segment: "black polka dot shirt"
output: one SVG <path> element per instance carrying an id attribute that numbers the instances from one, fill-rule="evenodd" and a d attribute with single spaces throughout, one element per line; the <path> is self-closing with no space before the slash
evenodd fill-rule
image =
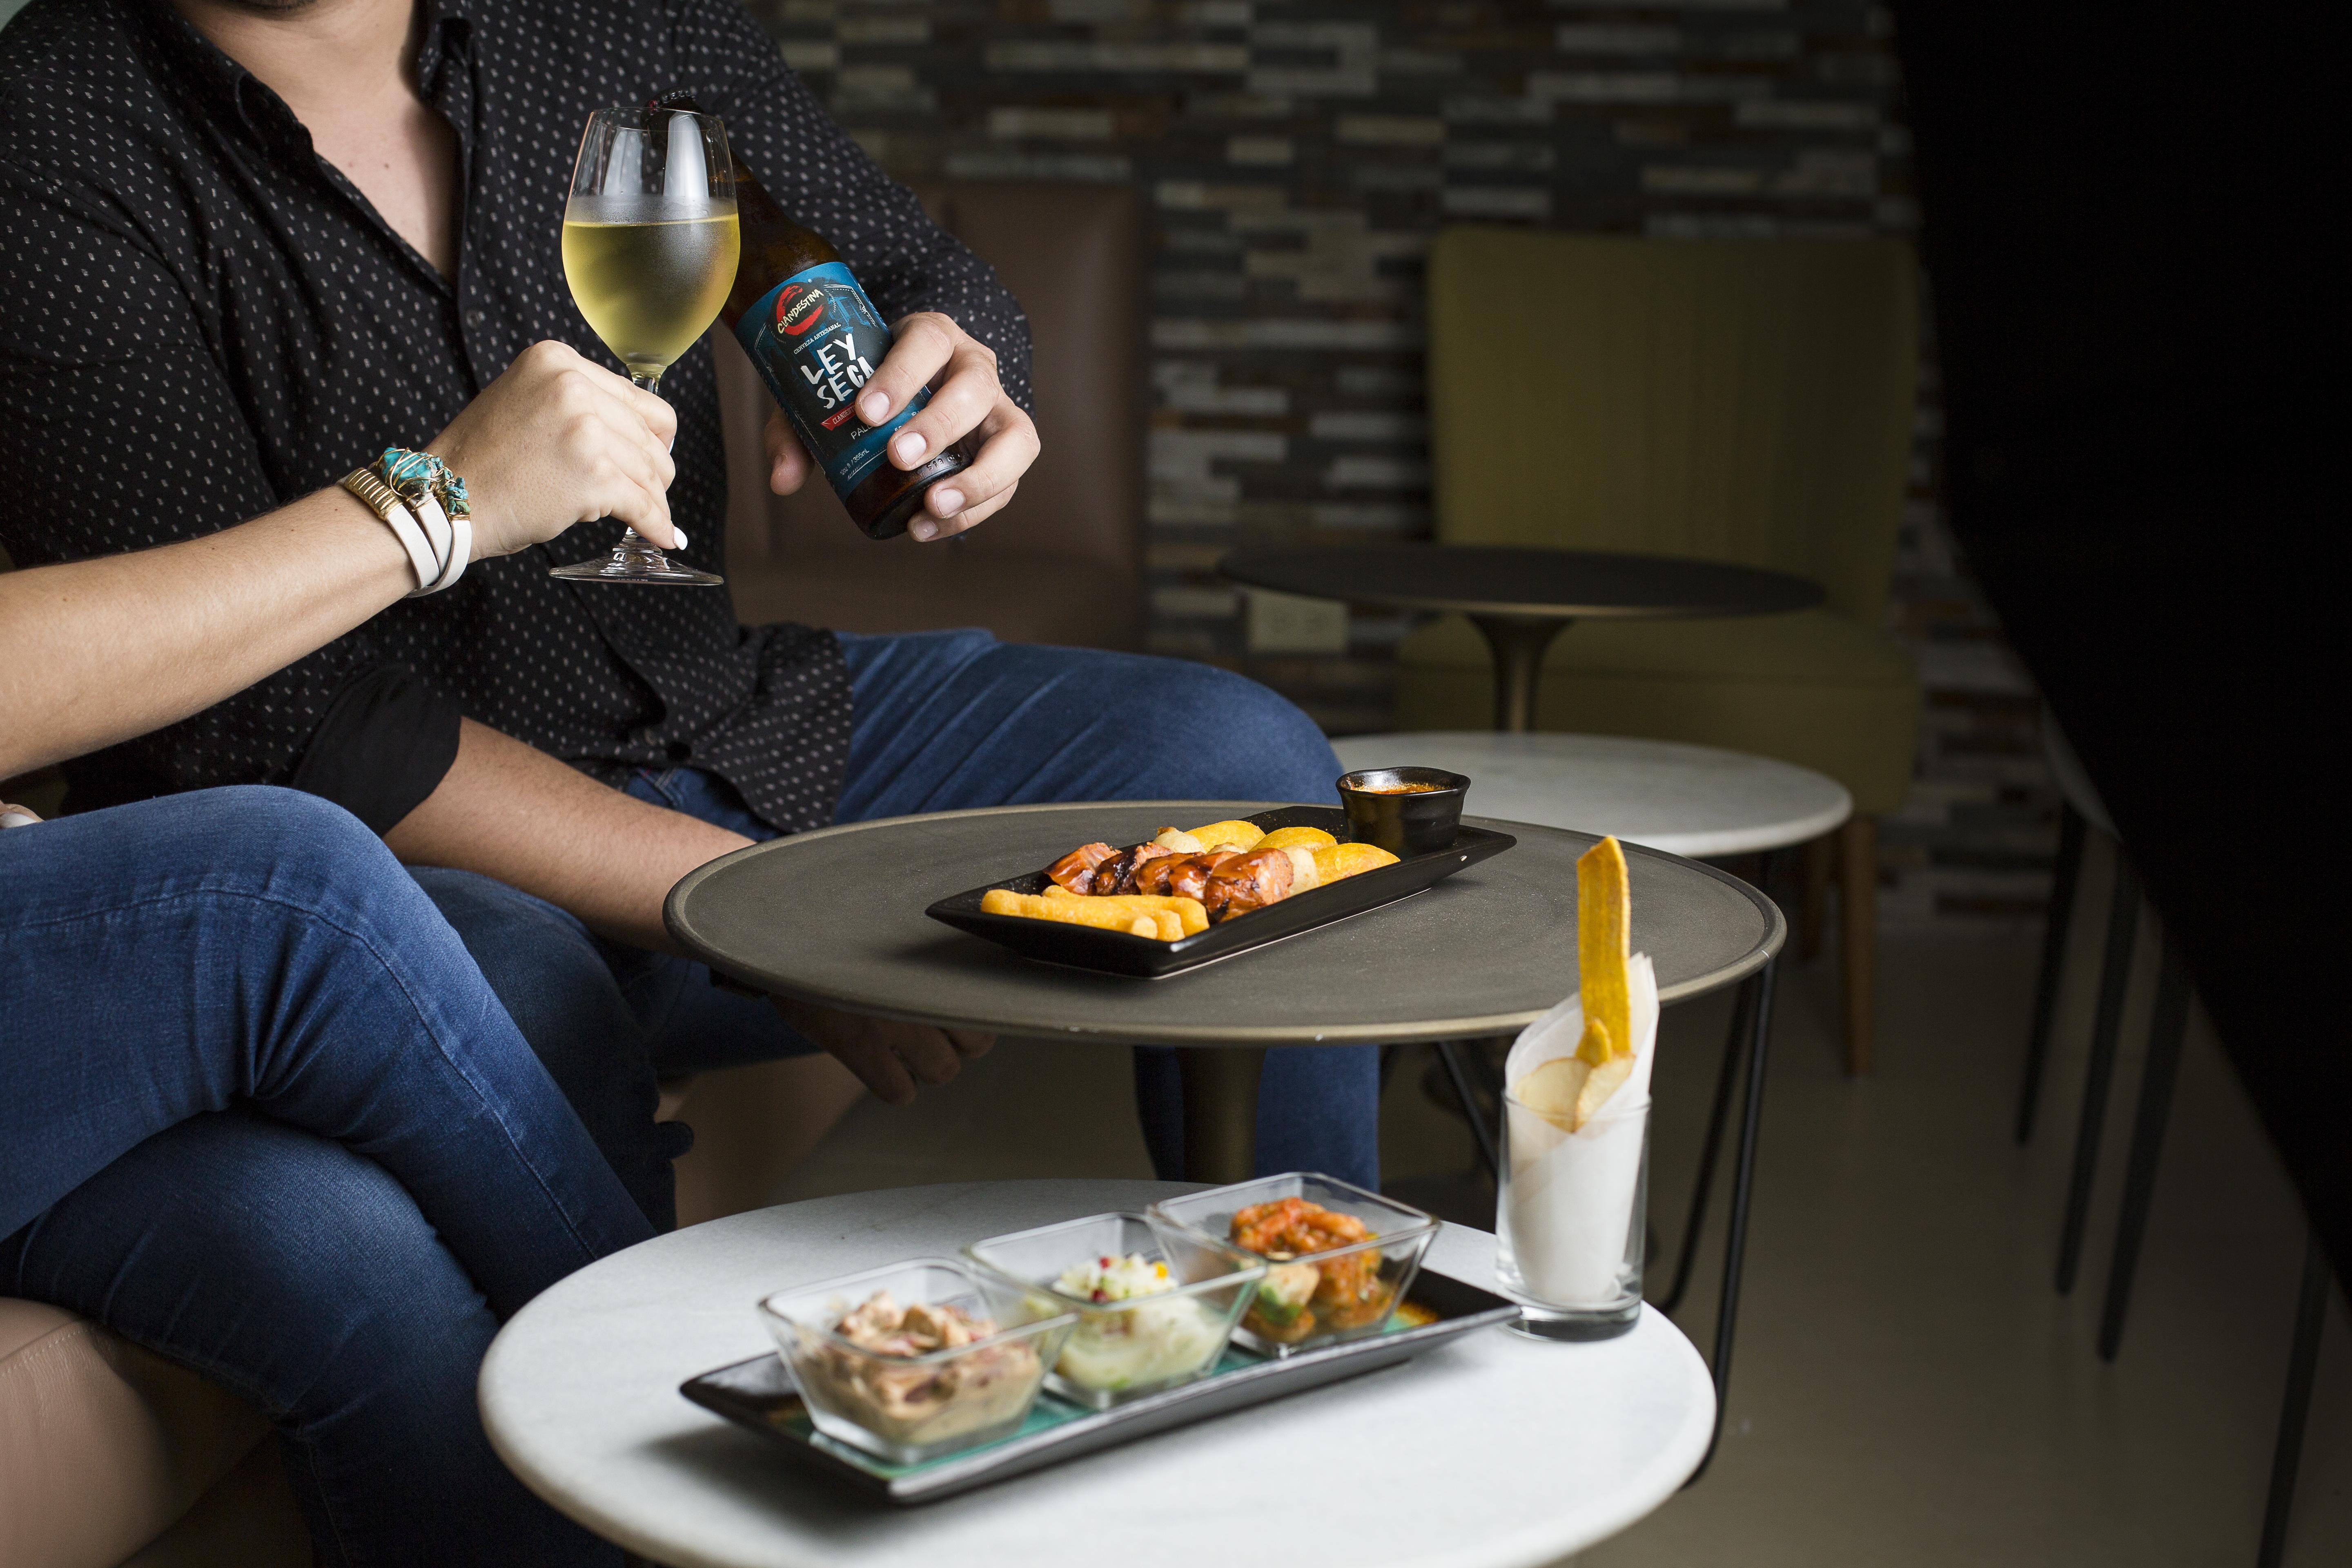
<path id="1" fill-rule="evenodd" d="M 589 111 L 683 89 L 724 120 L 739 154 L 790 212 L 832 238 L 887 316 L 939 309 L 996 349 L 1008 392 L 1028 403 L 1026 321 L 992 271 L 946 235 L 835 125 L 734 0 L 426 0 L 421 92 L 454 128 L 462 153 L 463 252 L 455 281 L 444 279 L 322 159 L 283 102 L 158 0 L 37 0 L 0 37 L 0 542 L 20 565 L 89 557 L 200 536 L 328 486 L 388 445 L 423 447 L 526 346 L 552 337 L 614 365 L 573 307 L 561 268 L 560 225 L 572 160 Z M 793 625 L 740 628 L 724 591 L 565 584 L 547 575 L 550 565 L 599 553 L 619 532 L 611 522 L 576 527 L 551 545 L 476 564 L 452 591 L 396 605 L 355 631 L 211 710 L 70 766 L 78 805 L 220 784 L 290 781 L 339 697 L 406 666 L 446 707 L 617 783 L 633 767 L 692 763 L 730 780 L 761 817 L 788 832 L 829 821 L 842 784 L 851 728 L 849 680 L 831 634 Z M 723 572 L 724 464 L 709 351 L 699 346 L 663 380 L 679 419 L 672 505 L 694 564 Z M 414 714 L 377 732 L 414 744 Z M 331 732 L 339 745 L 357 728 L 344 710 Z"/>

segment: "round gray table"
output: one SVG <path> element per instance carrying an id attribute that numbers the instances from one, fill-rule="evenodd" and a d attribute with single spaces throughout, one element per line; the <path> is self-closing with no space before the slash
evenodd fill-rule
<path id="1" fill-rule="evenodd" d="M 503 1328 L 479 1376 L 479 1412 L 497 1452 L 535 1493 L 600 1536 L 676 1568 L 1025 1568 L 1076 1550 L 1110 1556 L 1129 1568 L 1196 1568 L 1299 1537 L 1298 1499 L 1355 1512 L 1345 1556 L 1364 1568 L 1538 1568 L 1620 1531 L 1673 1496 L 1706 1452 L 1717 1404 L 1701 1358 L 1668 1320 L 1649 1310 L 1625 1337 L 1595 1344 L 1555 1345 L 1490 1328 L 1393 1368 L 1161 1435 L 924 1507 L 898 1510 L 854 1495 L 679 1396 L 686 1378 L 772 1349 L 752 1306 L 766 1292 L 914 1256 L 948 1252 L 982 1236 L 1150 1202 L 1185 1188 L 1145 1182 L 1028 1182 L 926 1187 L 815 1200 L 715 1221 L 644 1243 L 585 1268 L 543 1292 Z M 1492 1287 L 1494 1237 L 1448 1225 L 1429 1253 L 1428 1268 Z"/>
<path id="2" fill-rule="evenodd" d="M 1575 859 L 1596 840 L 1589 834 L 1475 817 L 1477 825 L 1517 836 L 1517 846 L 1410 899 L 1187 973 L 1150 982 L 1041 964 L 928 919 L 923 910 L 939 897 L 1040 868 L 1086 842 L 1138 843 L 1164 825 L 1190 826 L 1282 805 L 1231 801 L 1087 804 L 988 808 L 844 825 L 748 847 L 692 871 L 671 890 L 665 913 L 674 938 L 720 973 L 758 989 L 857 1013 L 1004 1034 L 1202 1047 L 1182 1051 L 1187 1173 L 1197 1180 L 1234 1181 L 1250 1175 L 1257 1076 L 1265 1047 L 1455 1039 L 1515 1033 L 1576 987 Z M 1652 955 L 1664 1003 L 1708 992 L 1763 971 L 1786 937 L 1779 908 L 1741 879 L 1697 863 L 1628 844 L 1634 948 Z"/>
<path id="3" fill-rule="evenodd" d="M 1496 676 L 1496 730 L 1522 733 L 1534 729 L 1536 690 L 1544 651 L 1564 627 L 1581 618 L 1701 618 L 1781 613 L 1811 607 L 1824 598 L 1819 584 L 1786 573 L 1685 558 L 1515 546 L 1417 543 L 1294 548 L 1232 553 L 1218 563 L 1221 574 L 1247 585 L 1300 595 L 1382 606 L 1465 614 L 1487 640 Z"/>
<path id="4" fill-rule="evenodd" d="M 1482 812 L 1510 819 L 1601 833 L 1677 855 L 1713 858 L 1768 851 L 1811 841 L 1839 827 L 1852 815 L 1852 796 L 1838 782 L 1818 772 L 1772 758 L 1688 743 L 1608 735 L 1466 731 L 1366 733 L 1333 740 L 1334 752 L 1350 771 L 1410 764 L 1446 769 L 1475 779 L 1470 798 Z"/>

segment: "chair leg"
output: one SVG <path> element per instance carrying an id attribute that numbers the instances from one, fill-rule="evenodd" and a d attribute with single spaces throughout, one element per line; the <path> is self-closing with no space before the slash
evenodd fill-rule
<path id="1" fill-rule="evenodd" d="M 1693 1485 L 1706 1473 L 1719 1441 L 1727 1404 L 1763 1097 L 1766 1085 L 1774 990 L 1774 966 L 1769 963 L 1754 977 L 1753 1026 L 1748 1055 L 1747 1087 L 1735 1172 L 1712 1369 L 1717 1398 L 1715 1423 L 1707 1452 L 1685 1485 Z"/>
<path id="2" fill-rule="evenodd" d="M 1873 1066 L 1874 995 L 1874 978 L 1876 920 L 1877 828 L 1874 817 L 1855 816 L 1839 829 L 1844 994 L 1844 1043 L 1846 1073 L 1853 1077 L 1867 1076 Z"/>
<path id="3" fill-rule="evenodd" d="M 1801 960 L 1810 962 L 1820 951 L 1825 921 L 1828 888 L 1832 873 L 1836 844 L 1835 834 L 1825 834 L 1801 847 L 1801 885 L 1798 953 Z"/>
<path id="4" fill-rule="evenodd" d="M 2128 981 L 2138 921 L 2139 893 L 2137 879 L 2118 844 L 2098 1000 L 2063 1220 L 2054 1289 L 2063 1296 L 2070 1293 L 2077 1279 Z"/>
<path id="5" fill-rule="evenodd" d="M 1659 1310 L 1671 1315 L 1677 1310 L 1687 1289 L 1694 1270 L 1706 1208 L 1732 1099 L 1751 1028 L 1750 1021 L 1759 979 L 1751 976 L 1736 994 L 1733 1016 L 1714 1093 L 1675 1272 L 1668 1290 L 1655 1304 Z"/>
<path id="6" fill-rule="evenodd" d="M 2278 1568 L 2283 1557 L 2325 1320 L 2330 1276 L 2327 1260 L 2315 1230 L 2308 1237 L 2288 1370 L 2258 1556 L 2258 1568 Z"/>
<path id="7" fill-rule="evenodd" d="M 2036 1117 L 2077 890 L 2087 822 L 2070 802 L 2062 803 L 2060 838 L 2018 1108 L 2015 1138 L 2020 1146 L 2030 1142 Z"/>
<path id="8" fill-rule="evenodd" d="M 2157 1172 L 2188 1023 L 2191 988 L 2187 968 L 2168 932 L 2163 949 L 2158 990 L 2116 1236 L 2102 1314 L 2097 1354 L 2112 1363 L 2118 1352 L 2137 1264 L 2144 1238 Z"/>
<path id="9" fill-rule="evenodd" d="M 1496 1135 L 1480 1108 L 1461 1056 L 1460 1042 L 1446 1040 L 1438 1042 L 1435 1048 L 1470 1127 L 1482 1162 L 1499 1190 L 1499 1165 Z"/>

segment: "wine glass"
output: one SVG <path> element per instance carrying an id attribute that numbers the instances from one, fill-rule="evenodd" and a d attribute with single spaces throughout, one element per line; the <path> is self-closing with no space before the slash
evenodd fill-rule
<path id="1" fill-rule="evenodd" d="M 662 374 L 708 330 L 735 280 L 740 251 L 740 230 L 725 129 L 716 117 L 674 110 L 618 108 L 596 110 L 590 118 L 579 151 L 563 222 L 562 252 L 567 280 L 579 311 L 642 390 L 656 392 Z M 723 578 L 672 562 L 630 528 L 606 559 L 554 568 L 559 578 L 605 583 L 718 585 Z"/>

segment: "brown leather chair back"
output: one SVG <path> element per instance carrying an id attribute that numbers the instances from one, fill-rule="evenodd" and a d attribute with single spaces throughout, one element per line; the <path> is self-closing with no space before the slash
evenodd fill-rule
<path id="1" fill-rule="evenodd" d="M 1141 642 L 1144 416 L 1142 359 L 1142 212 L 1132 189 L 1080 184 L 969 183 L 917 187 L 932 216 L 992 266 L 1029 314 L 1041 455 L 1006 509 L 970 533 L 941 544 L 866 541 L 821 481 L 787 499 L 768 493 L 759 436 L 771 404 L 748 363 L 723 334 L 715 334 L 730 462 L 729 565 L 740 616 L 748 622 L 787 617 L 849 630 L 892 631 L 982 624 L 1007 638 L 1133 647 Z"/>

